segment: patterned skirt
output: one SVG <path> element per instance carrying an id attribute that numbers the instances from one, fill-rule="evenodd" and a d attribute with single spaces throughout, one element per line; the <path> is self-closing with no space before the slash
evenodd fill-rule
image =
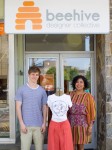
<path id="1" fill-rule="evenodd" d="M 79 126 L 76 126 L 72 127 L 73 143 L 74 144 L 86 144 L 90 142 L 91 142 L 91 135 L 87 135 L 87 129 L 88 127 Z"/>

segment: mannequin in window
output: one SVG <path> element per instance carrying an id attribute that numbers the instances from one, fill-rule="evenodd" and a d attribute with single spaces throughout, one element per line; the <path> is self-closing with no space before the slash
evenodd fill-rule
<path id="1" fill-rule="evenodd" d="M 52 112 L 52 115 L 51 120 L 49 125 L 48 136 L 48 150 L 73 150 L 73 145 L 71 129 L 69 122 L 67 119 L 67 112 L 68 110 L 72 105 L 70 96 L 65 94 L 64 93 L 61 89 L 57 88 L 56 93 L 49 96 L 48 97 L 48 102 L 47 102 L 49 107 Z"/>

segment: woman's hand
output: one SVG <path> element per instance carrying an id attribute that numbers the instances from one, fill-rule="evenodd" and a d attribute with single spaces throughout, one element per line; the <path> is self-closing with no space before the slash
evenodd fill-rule
<path id="1" fill-rule="evenodd" d="M 88 126 L 87 133 L 87 135 L 91 135 L 92 131 L 92 126 Z"/>

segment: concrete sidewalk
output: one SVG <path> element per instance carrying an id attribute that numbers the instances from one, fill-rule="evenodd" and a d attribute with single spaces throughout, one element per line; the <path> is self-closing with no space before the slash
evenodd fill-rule
<path id="1" fill-rule="evenodd" d="M 0 145 L 0 150 L 21 150 L 20 147 L 20 145 L 10 145 L 6 144 L 8 145 Z M 44 144 L 44 149 L 42 150 L 47 150 L 47 146 L 45 145 Z M 34 145 L 32 145 L 31 150 L 35 150 Z M 85 149 L 88 150 L 94 150 L 92 149 Z"/>
<path id="2" fill-rule="evenodd" d="M 0 145 L 0 150 L 20 150 L 20 145 L 15 145 L 9 144 L 11 145 L 7 144 L 8 145 L 3 144 L 5 145 Z M 34 145 L 32 145 L 31 150 L 35 150 Z M 45 145 L 43 150 L 47 150 L 47 146 Z"/>

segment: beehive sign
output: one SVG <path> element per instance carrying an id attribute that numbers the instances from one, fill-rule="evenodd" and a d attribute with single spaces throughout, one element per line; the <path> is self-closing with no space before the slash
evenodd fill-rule
<path id="1" fill-rule="evenodd" d="M 77 34 L 92 33 L 90 34 L 108 33 L 110 29 L 109 28 L 110 21 L 109 16 L 109 0 L 83 0 L 60 0 L 55 0 L 57 1 L 49 0 L 5 0 L 5 32 L 7 33 L 22 34 L 43 34 L 47 33 L 52 34 L 62 34 L 72 33 Z"/>

